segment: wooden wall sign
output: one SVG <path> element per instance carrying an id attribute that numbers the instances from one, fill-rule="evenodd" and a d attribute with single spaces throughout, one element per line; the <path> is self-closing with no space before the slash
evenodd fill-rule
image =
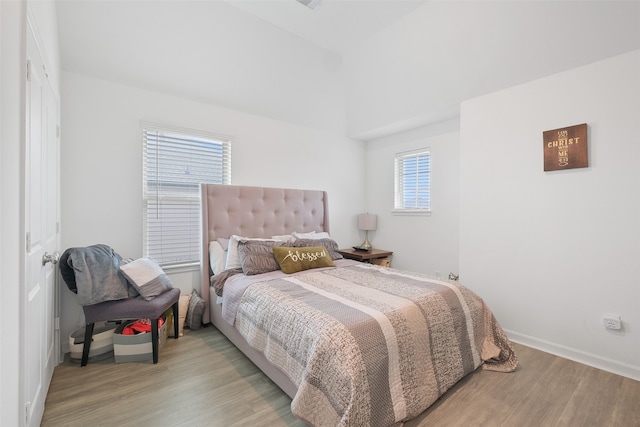
<path id="1" fill-rule="evenodd" d="M 552 171 L 576 168 L 588 167 L 587 123 L 543 132 L 544 167 L 544 171 Z"/>

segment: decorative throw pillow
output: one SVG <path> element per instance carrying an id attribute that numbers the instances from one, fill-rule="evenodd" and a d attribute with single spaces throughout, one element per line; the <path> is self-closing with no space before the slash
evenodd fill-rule
<path id="1" fill-rule="evenodd" d="M 333 260 L 343 259 L 343 257 L 338 251 L 338 244 L 334 240 L 327 238 L 322 238 L 320 239 L 298 239 L 293 242 L 293 247 L 304 247 L 317 246 L 322 245 L 326 247 L 329 252 L 329 257 Z"/>
<path id="2" fill-rule="evenodd" d="M 227 252 L 227 255 L 225 269 L 229 269 L 240 268 L 241 264 L 238 251 L 238 242 L 242 240 L 263 241 L 277 241 L 273 239 L 261 238 L 244 237 L 236 235 L 232 235 L 229 241 Z"/>
<path id="3" fill-rule="evenodd" d="M 134 298 L 138 296 L 139 294 L 137 290 L 131 283 L 128 279 L 127 282 L 128 294 L 128 298 Z M 134 259 L 132 258 L 125 258 L 121 260 L 121 262 L 120 266 L 127 264 L 134 261 Z"/>
<path id="4" fill-rule="evenodd" d="M 239 241 L 248 239 L 248 238 L 236 235 L 232 235 L 228 242 L 226 263 L 225 264 L 225 270 L 241 267 L 239 260 L 239 254 L 238 256 L 237 246 Z"/>
<path id="5" fill-rule="evenodd" d="M 127 279 L 138 292 L 145 300 L 150 300 L 159 295 L 171 289 L 173 286 L 171 281 L 159 265 L 150 258 L 144 257 L 120 266 L 121 270 Z"/>
<path id="6" fill-rule="evenodd" d="M 186 326 L 193 330 L 201 329 L 202 324 L 202 318 L 205 306 L 205 301 L 200 296 L 195 289 L 192 291 L 186 315 L 185 322 Z"/>
<path id="7" fill-rule="evenodd" d="M 275 246 L 273 248 L 274 255 L 280 267 L 284 273 L 289 274 L 310 269 L 324 267 L 336 267 L 329 255 L 327 248 L 322 246 L 295 248 Z"/>
<path id="8" fill-rule="evenodd" d="M 241 265 L 244 275 L 251 275 L 260 274 L 280 269 L 275 259 L 272 247 L 276 245 L 281 246 L 289 246 L 287 242 L 272 241 L 240 240 L 238 244 L 238 251 Z"/>
<path id="9" fill-rule="evenodd" d="M 181 295 L 179 301 L 178 325 L 179 327 L 179 337 L 183 336 L 183 332 L 185 321 L 189 307 L 189 304 L 191 299 L 191 295 Z M 173 337 L 174 335 L 174 328 L 173 324 L 167 325 L 168 332 L 168 336 Z"/>

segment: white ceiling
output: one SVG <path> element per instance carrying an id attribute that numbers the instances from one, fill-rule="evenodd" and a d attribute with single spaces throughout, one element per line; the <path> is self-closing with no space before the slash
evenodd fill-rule
<path id="1" fill-rule="evenodd" d="M 640 1 L 538 1 L 516 0 L 495 1 L 417 0 L 324 0 L 313 10 L 291 0 L 56 0 L 62 69 L 72 72 L 230 108 L 249 113 L 364 139 L 371 139 L 454 116 L 464 100 L 640 48 Z"/>
<path id="2" fill-rule="evenodd" d="M 321 0 L 313 10 L 294 0 L 225 0 L 231 5 L 243 11 L 251 14 L 326 49 L 339 54 L 346 54 L 351 47 L 368 38 L 428 1 L 424 0 Z"/>

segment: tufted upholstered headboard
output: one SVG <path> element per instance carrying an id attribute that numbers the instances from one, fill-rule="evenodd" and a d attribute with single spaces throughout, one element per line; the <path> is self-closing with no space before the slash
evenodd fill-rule
<path id="1" fill-rule="evenodd" d="M 228 238 L 233 234 L 248 237 L 263 237 L 268 238 L 275 235 L 282 235 L 294 232 L 329 231 L 328 200 L 325 191 L 211 184 L 201 184 L 201 218 L 202 222 L 201 261 L 201 294 L 206 302 L 203 322 L 209 324 L 209 293 L 211 273 L 209 259 L 209 243 L 219 238 Z"/>

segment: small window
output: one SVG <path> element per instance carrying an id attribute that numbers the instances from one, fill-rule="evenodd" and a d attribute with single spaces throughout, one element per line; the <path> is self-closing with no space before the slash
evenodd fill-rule
<path id="1" fill-rule="evenodd" d="M 395 159 L 395 168 L 394 172 L 395 180 L 394 213 L 429 213 L 431 208 L 430 199 L 430 151 L 428 147 L 423 149 L 396 154 Z"/>
<path id="2" fill-rule="evenodd" d="M 144 220 L 143 233 L 143 253 L 163 266 L 190 264 L 198 263 L 200 256 L 200 183 L 209 183 L 230 184 L 230 173 L 231 143 L 229 139 L 196 131 L 164 129 L 143 125 L 143 216 Z"/>

